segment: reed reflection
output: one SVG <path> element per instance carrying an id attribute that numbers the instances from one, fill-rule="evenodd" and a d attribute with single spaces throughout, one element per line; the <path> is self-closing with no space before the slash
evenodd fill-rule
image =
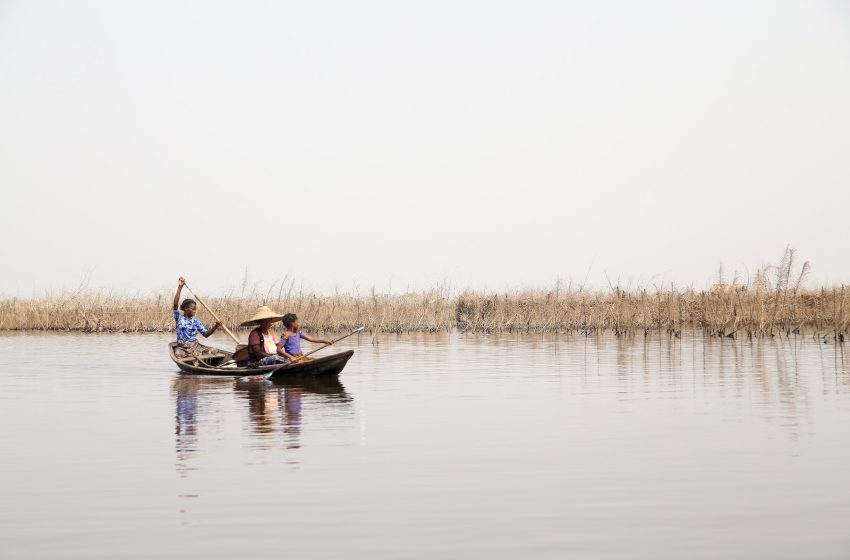
<path id="1" fill-rule="evenodd" d="M 818 392 L 837 394 L 850 393 L 850 375 L 845 343 L 823 343 L 811 337 L 781 337 L 759 340 L 705 337 L 694 334 L 680 338 L 597 337 L 583 344 L 575 366 L 581 371 L 585 391 L 592 392 L 604 391 L 606 384 L 615 383 L 621 401 L 651 398 L 663 394 L 665 398 L 716 398 L 735 406 L 743 416 L 755 410 L 768 420 L 779 420 L 794 438 L 799 437 L 801 423 L 806 421 Z M 823 373 L 822 384 L 805 373 L 806 368 L 817 363 L 818 355 Z"/>
<path id="2" fill-rule="evenodd" d="M 296 449 L 301 447 L 302 427 L 305 421 L 318 424 L 327 413 L 337 416 L 339 411 L 352 412 L 354 402 L 338 378 L 307 378 L 278 380 L 214 378 L 193 376 L 179 376 L 173 381 L 172 392 L 175 399 L 175 445 L 177 470 L 184 476 L 191 470 L 190 463 L 204 451 L 202 433 L 211 442 L 223 440 L 227 423 L 233 422 L 233 403 L 237 403 L 236 412 L 241 419 L 247 414 L 247 426 L 241 432 L 250 436 L 242 439 L 253 447 L 263 449 Z M 211 443 L 210 447 L 221 445 Z"/>

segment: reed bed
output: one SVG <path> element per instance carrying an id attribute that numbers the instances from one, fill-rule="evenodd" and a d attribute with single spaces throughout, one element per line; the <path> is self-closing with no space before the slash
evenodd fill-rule
<path id="1" fill-rule="evenodd" d="M 843 287 L 791 293 L 750 291 L 744 289 L 699 291 L 689 290 L 623 291 L 537 290 L 498 294 L 466 292 L 451 296 L 438 291 L 400 294 L 372 294 L 368 296 L 303 294 L 281 301 L 255 296 L 239 298 L 223 297 L 206 299 L 232 330 L 262 303 L 278 310 L 298 312 L 306 328 L 318 332 L 344 332 L 364 324 L 371 332 L 390 333 L 449 331 L 455 329 L 468 332 L 573 332 L 587 335 L 607 330 L 619 336 L 633 336 L 657 331 L 676 336 L 689 329 L 697 329 L 711 335 L 756 337 L 793 334 L 807 331 L 844 340 L 850 329 L 850 289 Z M 99 332 L 159 332 L 173 330 L 170 295 L 136 298 L 94 293 L 83 293 L 70 296 L 0 300 L 0 330 L 39 330 Z M 206 322 L 211 319 L 202 309 L 198 316 Z"/>
<path id="2" fill-rule="evenodd" d="M 453 294 L 448 288 L 415 293 L 354 295 L 346 294 L 321 295 L 280 288 L 276 294 L 262 293 L 230 295 L 205 299 L 234 331 L 240 321 L 251 316 L 259 305 L 267 305 L 281 312 L 297 312 L 306 328 L 314 332 L 344 332 L 363 325 L 373 333 L 435 332 L 456 330 L 483 333 L 503 332 L 566 333 L 591 334 L 608 331 L 620 336 L 636 336 L 659 332 L 675 337 L 692 328 L 716 337 L 760 337 L 806 333 L 843 342 L 850 332 L 850 289 L 844 286 L 805 291 L 801 286 L 808 269 L 808 262 L 795 272 L 793 251 L 787 252 L 778 266 L 761 269 L 750 283 L 719 283 L 708 290 L 662 288 L 626 290 L 616 286 L 600 292 L 557 285 L 551 290 L 527 290 L 499 294 L 467 291 Z M 105 293 L 81 291 L 32 299 L 0 299 L 0 330 L 28 330 L 106 332 L 161 332 L 174 330 L 171 314 L 172 294 L 164 293 L 150 297 L 130 297 Z M 201 307 L 199 317 L 207 323 L 211 319 Z"/>

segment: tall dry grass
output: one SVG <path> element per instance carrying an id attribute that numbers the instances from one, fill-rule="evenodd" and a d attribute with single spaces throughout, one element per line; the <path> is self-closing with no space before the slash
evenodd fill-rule
<path id="1" fill-rule="evenodd" d="M 573 332 L 588 334 L 609 330 L 620 336 L 660 331 L 675 335 L 692 328 L 720 336 L 767 336 L 797 333 L 807 330 L 844 339 L 850 330 L 850 307 L 847 287 L 838 288 L 784 293 L 743 290 L 730 291 L 658 290 L 588 292 L 577 290 L 523 291 L 499 294 L 468 292 L 449 297 L 437 292 L 391 294 L 319 296 L 309 293 L 285 303 L 258 297 L 234 298 L 208 298 L 208 302 L 231 328 L 252 315 L 258 305 L 265 304 L 282 311 L 293 310 L 301 316 L 306 327 L 313 331 L 342 332 L 365 324 L 370 331 L 388 333 L 448 331 L 454 329 L 477 332 Z M 12 299 L 0 301 L 0 330 L 51 330 L 97 332 L 138 332 L 173 330 L 169 297 L 132 298 L 83 292 L 72 297 L 55 296 L 35 299 Z M 198 315 L 205 321 L 210 320 L 202 310 Z"/>
<path id="2" fill-rule="evenodd" d="M 749 283 L 720 283 L 705 291 L 669 286 L 628 290 L 615 286 L 601 292 L 557 285 L 552 290 L 529 290 L 498 294 L 466 291 L 455 295 L 448 288 L 416 293 L 353 295 L 348 294 L 318 295 L 281 287 L 274 293 L 233 294 L 206 300 L 233 330 L 261 304 L 283 312 L 298 312 L 306 329 L 316 332 L 342 332 L 364 325 L 373 332 L 391 333 L 448 331 L 454 329 L 472 332 L 573 332 L 587 335 L 608 330 L 622 337 L 659 332 L 677 336 L 687 329 L 697 329 L 713 336 L 756 337 L 810 333 L 843 341 L 850 332 L 850 290 L 846 286 L 806 291 L 802 287 L 809 265 L 796 266 L 794 251 L 789 249 L 779 264 L 759 270 Z M 81 291 L 38 298 L 0 300 L 0 330 L 51 330 L 97 332 L 143 332 L 172 330 L 171 293 L 148 297 L 132 297 Z M 198 315 L 207 322 L 209 318 L 202 309 Z"/>

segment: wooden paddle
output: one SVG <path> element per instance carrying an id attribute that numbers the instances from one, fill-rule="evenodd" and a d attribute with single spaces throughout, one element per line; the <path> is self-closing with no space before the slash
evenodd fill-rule
<path id="1" fill-rule="evenodd" d="M 238 339 L 226 326 L 223 322 L 213 310 L 191 289 L 187 282 L 184 282 L 184 286 L 196 300 L 199 303 L 210 313 L 217 322 L 219 322 L 222 328 L 233 340 L 237 346 L 237 347 L 241 344 Z"/>
<path id="2" fill-rule="evenodd" d="M 364 325 L 353 331 L 335 340 L 329 344 L 325 344 L 322 346 L 298 357 L 291 363 L 296 363 L 306 357 L 325 348 L 330 345 L 340 341 L 352 335 L 365 329 Z"/>

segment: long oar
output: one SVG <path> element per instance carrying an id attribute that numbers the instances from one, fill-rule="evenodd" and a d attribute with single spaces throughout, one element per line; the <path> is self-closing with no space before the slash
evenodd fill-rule
<path id="1" fill-rule="evenodd" d="M 326 344 L 305 354 L 297 358 L 293 363 L 295 363 L 312 354 L 321 350 L 325 348 L 357 333 L 365 329 L 364 325 L 353 331 L 335 340 L 331 344 Z"/>
<path id="2" fill-rule="evenodd" d="M 184 286 L 197 301 L 213 316 L 216 321 L 220 323 L 225 332 L 231 337 L 237 346 L 240 345 L 239 339 L 230 331 L 214 311 L 191 289 L 188 284 L 184 282 Z"/>
<path id="3" fill-rule="evenodd" d="M 301 356 L 294 361 L 288 363 L 282 364 L 273 370 L 265 374 L 264 373 L 264 378 L 268 380 L 279 370 L 283 369 L 288 366 L 297 363 L 302 359 L 330 345 L 330 344 L 326 344 L 308 353 Z M 361 326 L 361 327 L 339 338 L 334 340 L 331 344 L 334 344 L 354 334 L 363 330 L 366 326 Z"/>

